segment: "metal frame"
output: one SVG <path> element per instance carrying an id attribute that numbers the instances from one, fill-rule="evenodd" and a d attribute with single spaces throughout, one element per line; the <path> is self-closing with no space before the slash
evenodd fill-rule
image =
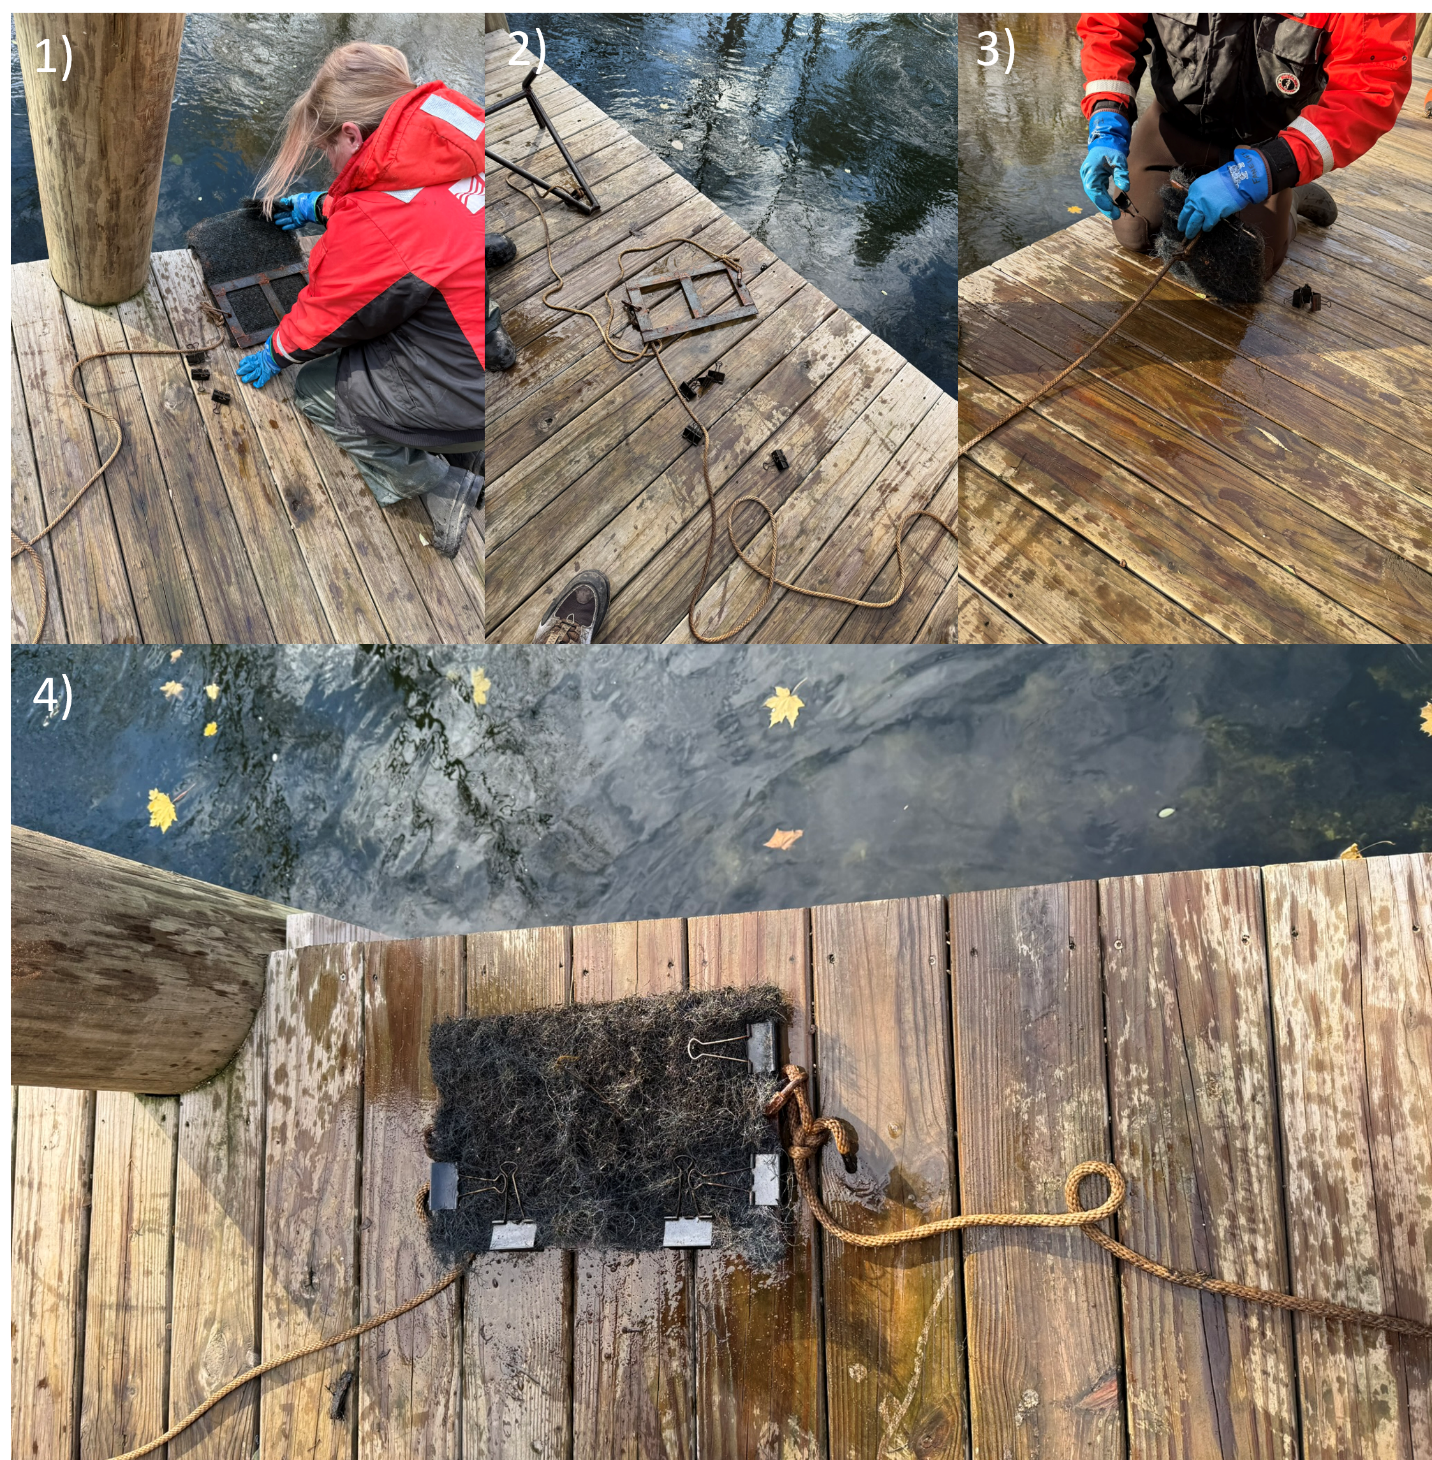
<path id="1" fill-rule="evenodd" d="M 282 302 L 271 287 L 271 281 L 296 274 L 303 274 L 307 283 L 308 266 L 306 261 L 299 261 L 238 279 L 210 285 L 210 289 L 238 347 L 249 348 L 262 344 L 270 337 L 287 312 Z M 275 315 L 275 324 L 266 330 L 252 335 L 242 329 L 236 314 L 227 297 L 229 293 L 256 286 L 259 288 Z"/>
<path id="2" fill-rule="evenodd" d="M 601 210 L 601 206 L 544 109 L 531 89 L 540 67 L 534 66 L 527 74 L 519 92 L 487 107 L 486 114 L 489 121 L 496 112 L 526 100 L 540 131 L 546 131 L 551 137 L 582 193 L 580 198 L 560 187 L 544 181 L 522 167 L 500 156 L 488 148 L 486 152 L 487 160 L 498 164 L 558 198 L 569 207 L 590 217 Z"/>
<path id="3" fill-rule="evenodd" d="M 629 305 L 644 344 L 667 339 L 701 329 L 757 315 L 758 310 L 737 269 L 723 262 L 714 262 L 695 269 L 659 275 L 651 275 L 632 281 L 627 287 Z M 685 322 L 661 328 L 653 328 L 649 313 L 641 298 L 642 291 L 660 286 L 680 286 L 692 316 Z M 718 314 L 704 314 L 693 280 L 721 274 L 726 275 L 739 302 L 738 307 Z"/>

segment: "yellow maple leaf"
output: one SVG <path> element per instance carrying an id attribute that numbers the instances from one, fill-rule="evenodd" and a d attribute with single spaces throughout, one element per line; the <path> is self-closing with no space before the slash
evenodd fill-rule
<path id="1" fill-rule="evenodd" d="M 778 828 L 764 846 L 778 850 L 788 850 L 794 842 L 803 836 L 803 830 L 782 830 Z"/>
<path id="2" fill-rule="evenodd" d="M 1082 214 L 1082 208 L 1078 206 L 1069 206 L 1067 211 L 1072 214 Z"/>
<path id="3" fill-rule="evenodd" d="M 215 736 L 217 732 L 217 723 L 211 721 L 205 725 L 203 733 L 205 738 Z"/>
<path id="4" fill-rule="evenodd" d="M 174 804 L 170 797 L 156 788 L 149 793 L 148 809 L 150 813 L 150 826 L 159 828 L 164 834 L 177 818 L 177 812 Z"/>
<path id="5" fill-rule="evenodd" d="M 1353 842 L 1339 854 L 1339 859 L 1346 860 L 1362 860 L 1363 858 L 1357 843 Z"/>
<path id="6" fill-rule="evenodd" d="M 472 670 L 471 679 L 474 705 L 481 706 L 486 705 L 488 692 L 491 687 L 491 682 L 485 673 L 482 667 Z"/>
<path id="7" fill-rule="evenodd" d="M 181 647 L 171 652 L 170 657 L 171 662 L 177 661 L 178 658 L 181 657 L 184 651 Z"/>
<path id="8" fill-rule="evenodd" d="M 1432 737 L 1432 700 L 1421 708 L 1421 719 L 1422 723 L 1421 727 L 1424 733 Z"/>
<path id="9" fill-rule="evenodd" d="M 167 697 L 174 699 L 182 696 L 184 687 L 180 682 L 170 681 L 164 684 L 161 688 L 161 692 Z"/>
<path id="10" fill-rule="evenodd" d="M 775 694 L 763 703 L 771 712 L 769 729 L 786 719 L 794 729 L 797 716 L 804 703 L 793 691 L 777 685 Z"/>
<path id="11" fill-rule="evenodd" d="M 205 692 L 211 701 L 216 701 L 219 696 L 220 690 L 218 685 L 215 683 L 205 686 Z"/>

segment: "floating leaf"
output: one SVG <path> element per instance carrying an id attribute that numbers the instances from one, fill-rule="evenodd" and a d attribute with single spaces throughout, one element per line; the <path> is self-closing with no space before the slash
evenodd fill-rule
<path id="1" fill-rule="evenodd" d="M 205 725 L 203 733 L 206 738 L 215 736 L 217 733 L 217 723 L 212 721 Z"/>
<path id="2" fill-rule="evenodd" d="M 783 720 L 787 720 L 794 729 L 797 716 L 804 703 L 793 691 L 777 685 L 775 694 L 763 703 L 771 712 L 769 728 L 774 727 Z"/>
<path id="3" fill-rule="evenodd" d="M 1344 860 L 1360 860 L 1364 859 L 1357 843 L 1353 842 L 1339 854 L 1339 859 Z"/>
<path id="4" fill-rule="evenodd" d="M 211 701 L 216 701 L 219 696 L 220 691 L 219 687 L 216 683 L 205 686 L 205 692 Z"/>
<path id="5" fill-rule="evenodd" d="M 149 793 L 148 809 L 150 813 L 150 826 L 158 828 L 163 835 L 177 818 L 177 812 L 174 804 L 170 797 L 156 788 Z"/>
<path id="6" fill-rule="evenodd" d="M 1421 708 L 1422 731 L 1432 737 L 1432 700 Z"/>
<path id="7" fill-rule="evenodd" d="M 1082 214 L 1082 208 L 1076 205 L 1072 205 L 1068 207 L 1067 211 L 1072 214 Z"/>
<path id="8" fill-rule="evenodd" d="M 473 696 L 473 701 L 476 706 L 486 705 L 488 692 L 491 687 L 491 682 L 481 667 L 472 671 L 471 677 Z"/>
<path id="9" fill-rule="evenodd" d="M 183 651 L 182 647 L 171 652 L 170 657 L 171 662 L 177 661 L 178 657 L 182 657 Z"/>
<path id="10" fill-rule="evenodd" d="M 161 687 L 161 691 L 167 698 L 176 699 L 182 696 L 183 692 L 183 685 L 175 681 L 168 681 Z"/>
<path id="11" fill-rule="evenodd" d="M 782 830 L 778 828 L 764 846 L 778 850 L 788 850 L 794 842 L 803 836 L 803 830 Z"/>
<path id="12" fill-rule="evenodd" d="M 674 150 L 680 151 L 684 150 L 684 144 L 678 140 L 673 140 L 671 145 Z"/>

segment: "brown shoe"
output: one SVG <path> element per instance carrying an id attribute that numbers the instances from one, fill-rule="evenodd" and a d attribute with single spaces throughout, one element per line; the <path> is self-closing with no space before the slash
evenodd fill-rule
<path id="1" fill-rule="evenodd" d="M 560 590 L 538 628 L 533 642 L 544 644 L 591 644 L 605 616 L 610 596 L 610 585 L 605 575 L 595 570 L 587 570 L 578 574 Z"/>

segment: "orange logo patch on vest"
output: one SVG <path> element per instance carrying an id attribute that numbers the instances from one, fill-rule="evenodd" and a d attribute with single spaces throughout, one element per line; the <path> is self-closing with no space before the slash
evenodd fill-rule
<path id="1" fill-rule="evenodd" d="M 1277 75 L 1276 84 L 1282 93 L 1290 96 L 1297 93 L 1300 88 L 1300 82 L 1294 74 L 1287 72 Z"/>

